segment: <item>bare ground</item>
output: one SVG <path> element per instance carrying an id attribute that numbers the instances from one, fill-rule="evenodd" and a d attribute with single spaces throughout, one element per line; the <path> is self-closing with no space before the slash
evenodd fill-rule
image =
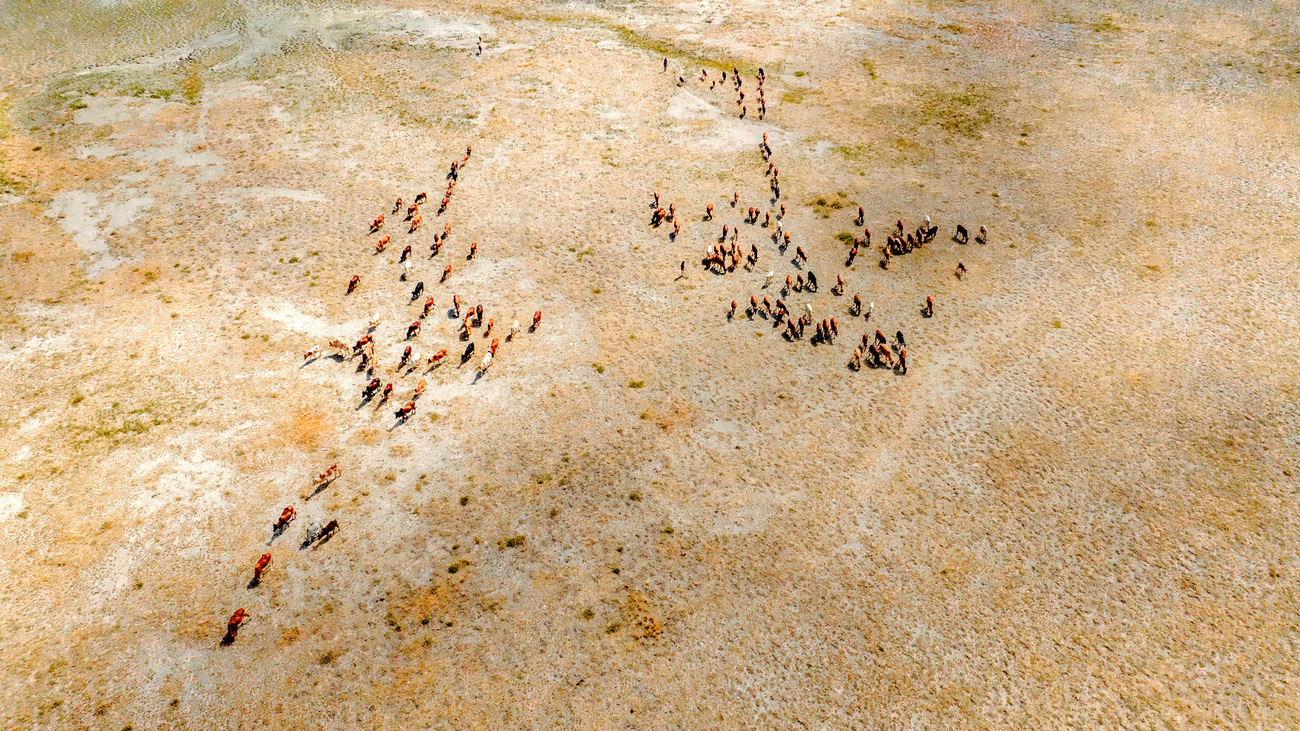
<path id="1" fill-rule="evenodd" d="M 1290 5 L 1010 2 L 592 4 L 228 4 L 224 2 L 15 3 L 3 8 L 0 198 L 0 715 L 6 728 L 1295 728 L 1297 712 L 1297 318 L 1297 24 Z M 743 315 L 768 270 L 797 272 L 742 210 L 772 208 L 758 142 L 766 131 L 780 169 L 786 228 L 808 254 L 822 290 L 786 298 L 840 322 L 834 346 L 784 341 L 768 319 Z M 878 244 L 895 219 L 933 218 L 943 234 L 882 271 L 871 253 L 842 266 L 858 204 Z M 460 366 L 453 293 L 503 326 L 543 310 L 542 327 L 503 344 L 490 371 L 474 373 L 488 339 Z M 354 342 L 377 313 L 377 376 L 396 384 L 393 402 L 359 406 L 358 362 L 300 356 L 333 337 Z M 855 341 L 877 328 L 907 333 L 910 373 L 845 368 Z M 762 250 L 758 270 L 715 276 L 697 265 L 725 222 Z M 393 372 L 420 303 L 406 304 L 415 279 L 438 303 L 413 347 L 424 357 L 445 346 L 453 356 L 431 372 Z M 433 198 L 417 234 L 388 219 L 393 245 L 376 256 L 367 222 L 423 189 Z M 751 113 L 740 121 L 733 94 L 697 80 L 739 66 Z M 448 163 L 474 145 L 447 214 L 434 216 Z M 647 225 L 654 191 L 679 211 L 681 237 Z M 308 520 L 340 520 L 332 541 L 299 549 Z M 399 425 L 391 414 L 423 376 L 429 384 L 412 419 Z M 988 246 L 947 241 L 956 223 L 991 228 Z M 231 647 L 218 642 L 235 607 L 252 616 Z M 344 476 L 313 497 L 310 478 L 336 460 Z M 767 72 L 768 115 L 754 119 L 754 73 Z M 287 504 L 300 516 L 269 548 L 271 524 Z M 409 242 L 417 256 L 412 281 L 399 281 L 398 253 Z M 870 324 L 847 313 L 853 293 L 876 305 Z M 246 587 L 264 550 L 275 559 L 260 587 Z M 453 234 L 436 258 L 427 249 L 446 221 Z"/>

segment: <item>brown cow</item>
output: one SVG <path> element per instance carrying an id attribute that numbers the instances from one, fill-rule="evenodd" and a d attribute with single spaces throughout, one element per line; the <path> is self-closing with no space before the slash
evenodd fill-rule
<path id="1" fill-rule="evenodd" d="M 228 627 L 226 635 L 223 639 L 223 643 L 226 644 L 233 642 L 241 625 L 248 620 L 248 616 L 244 608 L 239 608 L 233 613 L 228 621 Z"/>
<path id="2" fill-rule="evenodd" d="M 259 584 L 263 573 L 271 564 L 272 557 L 270 553 L 264 553 L 255 564 L 254 570 L 253 585 Z"/>
<path id="3" fill-rule="evenodd" d="M 381 214 L 372 222 L 371 233 L 373 233 L 383 228 L 385 218 L 383 214 Z"/>
<path id="4" fill-rule="evenodd" d="M 273 531 L 280 532 L 296 517 L 296 510 L 291 506 L 286 506 L 282 512 L 278 520 L 273 526 Z"/>
<path id="5" fill-rule="evenodd" d="M 448 355 L 446 348 L 439 350 L 427 360 L 427 365 L 432 366 L 438 363 Z"/>
<path id="6" fill-rule="evenodd" d="M 354 292 L 360 281 L 361 277 L 358 275 L 354 275 L 351 279 L 348 286 L 346 294 L 350 294 Z"/>
<path id="7" fill-rule="evenodd" d="M 441 277 L 440 282 L 441 283 L 445 282 L 450 275 L 452 271 L 452 266 L 449 264 L 445 266 L 443 273 Z"/>
<path id="8" fill-rule="evenodd" d="M 535 312 L 531 329 L 534 331 L 538 328 L 542 318 L 542 312 L 543 311 L 539 310 Z"/>
<path id="9" fill-rule="evenodd" d="M 386 235 L 377 242 L 376 247 L 376 253 L 382 253 L 391 240 L 390 236 Z"/>

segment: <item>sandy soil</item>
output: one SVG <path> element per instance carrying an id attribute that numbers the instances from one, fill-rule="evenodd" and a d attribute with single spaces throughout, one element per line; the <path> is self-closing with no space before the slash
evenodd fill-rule
<path id="1" fill-rule="evenodd" d="M 1300 722 L 1297 535 L 1300 319 L 1298 221 L 1300 27 L 1292 3 L 816 2 L 364 4 L 67 0 L 0 5 L 0 640 L 0 724 L 7 728 L 824 728 L 1295 728 Z M 785 298 L 840 323 L 834 345 L 789 342 L 743 304 L 797 269 L 742 212 L 778 206 L 822 287 Z M 541 328 L 504 343 L 488 373 L 459 358 L 454 293 L 502 326 L 542 309 Z M 874 253 L 842 265 L 859 204 L 878 244 L 896 219 L 934 218 L 941 236 L 882 271 Z M 355 342 L 376 314 L 377 376 L 396 385 L 392 402 L 360 405 L 358 362 L 301 356 L 332 338 Z M 431 372 L 395 372 L 406 325 L 420 313 L 397 259 L 407 243 L 435 308 L 413 346 L 423 358 L 446 346 L 453 357 Z M 846 368 L 854 343 L 876 328 L 907 333 L 910 372 Z M 710 275 L 697 262 L 726 223 L 762 252 L 756 271 Z M 368 221 L 422 190 L 433 199 L 416 234 L 388 216 L 392 246 L 376 256 Z M 697 81 L 739 66 L 750 107 L 743 121 L 731 91 Z M 449 163 L 474 146 L 446 214 L 434 215 Z M 682 236 L 648 225 L 654 191 L 677 207 Z M 305 525 L 335 518 L 342 527 L 333 540 L 300 550 Z M 773 205 L 758 142 L 768 134 L 783 196 Z M 948 241 L 956 224 L 990 227 L 987 246 Z M 231 646 L 219 645 L 227 617 L 240 606 L 252 617 Z M 392 417 L 421 377 L 429 384 L 409 422 Z M 336 460 L 344 475 L 313 497 L 310 478 Z M 766 70 L 767 117 L 755 117 L 756 69 Z M 271 524 L 287 504 L 299 518 L 272 543 Z M 848 312 L 853 293 L 876 305 L 870 324 Z M 275 560 L 260 586 L 247 586 L 263 551 Z M 447 221 L 453 233 L 437 257 L 428 248 Z"/>

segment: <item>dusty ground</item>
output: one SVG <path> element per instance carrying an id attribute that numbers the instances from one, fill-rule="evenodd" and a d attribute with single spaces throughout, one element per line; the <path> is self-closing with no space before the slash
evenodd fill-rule
<path id="1" fill-rule="evenodd" d="M 812 2 L 360 4 L 68 0 L 0 5 L 0 123 L 0 725 L 6 728 L 1291 728 L 1300 725 L 1297 628 L 1298 220 L 1300 29 L 1293 3 L 925 2 Z M 379 374 L 404 402 L 420 374 L 394 374 L 403 327 L 418 314 L 396 260 L 406 242 L 438 307 L 414 347 L 462 349 L 445 310 L 457 293 L 501 324 L 544 310 L 542 328 L 505 344 L 483 378 L 457 359 L 433 372 L 414 419 L 396 426 L 390 405 L 356 407 L 365 375 L 328 357 L 301 367 L 301 353 L 334 337 L 354 341 L 377 312 Z M 741 226 L 741 244 L 760 243 L 760 271 L 715 277 L 694 265 L 707 243 L 749 205 L 769 209 L 761 133 L 772 139 L 790 231 L 823 284 L 807 301 L 847 332 L 833 347 L 787 342 L 763 318 L 726 320 L 728 303 L 759 293 L 765 271 L 795 272 L 758 226 Z M 931 216 L 946 234 L 882 272 L 871 254 L 841 266 L 857 203 L 879 240 L 894 220 Z M 448 212 L 410 236 L 389 217 L 394 246 L 376 256 L 366 222 L 422 189 L 439 199 L 447 164 L 475 146 Z M 854 341 L 874 328 L 907 333 L 911 373 L 845 369 Z M 732 95 L 694 79 L 740 66 L 751 101 L 756 68 L 767 71 L 768 117 L 739 119 Z M 647 225 L 654 190 L 681 212 L 681 238 Z M 306 522 L 339 519 L 334 540 L 299 551 Z M 946 241 L 955 224 L 991 227 L 987 247 Z M 344 477 L 308 500 L 310 477 L 337 459 Z M 217 644 L 235 607 L 252 615 L 232 647 Z M 270 523 L 291 503 L 300 517 L 270 549 Z M 269 549 L 275 562 L 261 586 L 247 589 L 255 559 Z M 870 325 L 846 312 L 852 293 L 876 304 Z M 447 220 L 454 233 L 436 258 L 426 248 Z M 844 298 L 828 293 L 837 273 L 849 282 Z M 919 316 L 926 294 L 938 302 L 934 319 Z"/>

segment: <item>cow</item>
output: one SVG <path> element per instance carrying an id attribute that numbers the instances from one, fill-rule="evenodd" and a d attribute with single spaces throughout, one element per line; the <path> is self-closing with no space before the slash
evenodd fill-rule
<path id="1" fill-rule="evenodd" d="M 441 277 L 440 283 L 444 283 L 451 274 L 452 270 L 452 266 L 448 263 L 445 267 Z"/>
<path id="2" fill-rule="evenodd" d="M 251 583 L 254 587 L 259 584 L 261 580 L 263 572 L 270 566 L 272 558 L 271 553 L 264 553 L 255 564 L 254 569 L 254 575 Z"/>
<path id="3" fill-rule="evenodd" d="M 540 324 L 542 317 L 542 312 L 543 311 L 539 310 L 535 312 L 530 332 L 536 331 Z"/>
<path id="4" fill-rule="evenodd" d="M 395 414 L 396 419 L 400 422 L 406 421 L 410 415 L 414 413 L 416 407 L 414 401 L 409 401 L 396 411 Z"/>
<path id="5" fill-rule="evenodd" d="M 370 231 L 372 234 L 382 229 L 385 219 L 383 213 L 373 220 Z"/>
<path id="6" fill-rule="evenodd" d="M 229 644 L 235 640 L 240 626 L 248 620 L 248 616 L 244 608 L 238 608 L 231 616 L 228 621 L 226 636 L 222 640 L 223 644 Z"/>
<path id="7" fill-rule="evenodd" d="M 376 253 L 382 253 L 387 245 L 391 242 L 391 237 L 385 234 L 376 244 Z"/>
<path id="8" fill-rule="evenodd" d="M 346 294 L 350 295 L 350 294 L 354 292 L 359 283 L 361 278 L 360 275 L 353 275 L 349 283 Z"/>
<path id="9" fill-rule="evenodd" d="M 446 348 L 439 350 L 427 360 L 427 365 L 431 367 L 439 363 L 444 358 L 448 355 Z"/>
<path id="10" fill-rule="evenodd" d="M 341 473 L 337 464 L 338 463 L 332 463 L 327 469 L 317 476 L 315 483 L 317 485 L 324 484 L 332 481 L 338 477 Z"/>
<path id="11" fill-rule="evenodd" d="M 418 214 L 413 218 L 411 219 L 410 226 L 408 233 L 415 233 L 423 222 L 422 216 Z"/>
<path id="12" fill-rule="evenodd" d="M 956 228 L 956 233 L 953 238 L 954 241 L 960 244 L 966 244 L 969 238 L 968 231 L 964 226 L 959 224 Z"/>
<path id="13" fill-rule="evenodd" d="M 296 516 L 296 510 L 291 506 L 286 506 L 283 510 L 278 520 L 273 526 L 273 532 L 278 533 L 282 532 Z"/>
<path id="14" fill-rule="evenodd" d="M 418 319 L 409 324 L 406 334 L 406 340 L 418 336 L 421 329 L 422 321 Z"/>
<path id="15" fill-rule="evenodd" d="M 424 286 L 422 281 L 419 281 L 414 287 L 410 297 L 410 302 L 413 302 L 418 299 L 424 290 Z"/>

